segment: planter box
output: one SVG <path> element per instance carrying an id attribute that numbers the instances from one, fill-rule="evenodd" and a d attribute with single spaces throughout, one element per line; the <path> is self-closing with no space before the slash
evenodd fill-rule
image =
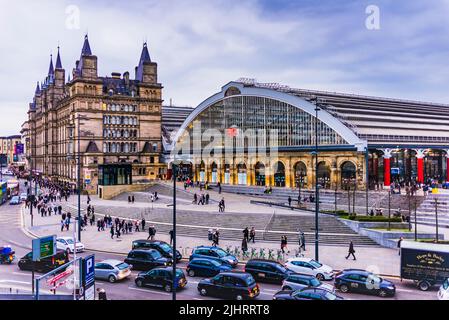
<path id="1" fill-rule="evenodd" d="M 365 228 L 371 229 L 374 228 L 388 228 L 388 222 L 361 222 L 353 220 L 343 219 L 339 218 L 338 220 L 348 226 L 354 231 L 358 233 L 359 233 L 360 229 Z M 409 224 L 404 222 L 391 222 L 391 226 L 392 228 L 401 229 L 407 229 L 409 226 Z"/>

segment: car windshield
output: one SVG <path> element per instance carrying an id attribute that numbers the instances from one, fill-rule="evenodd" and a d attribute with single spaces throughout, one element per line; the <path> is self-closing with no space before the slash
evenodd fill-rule
<path id="1" fill-rule="evenodd" d="M 244 279 L 246 284 L 248 285 L 246 286 L 250 286 L 256 283 L 255 282 L 255 281 L 253 277 L 251 276 L 249 276 Z"/>
<path id="2" fill-rule="evenodd" d="M 160 245 L 160 248 L 165 252 L 170 253 L 172 252 L 172 248 L 167 244 L 164 243 Z"/>
<path id="3" fill-rule="evenodd" d="M 330 292 L 326 292 L 326 294 L 324 295 L 327 299 L 328 300 L 336 300 L 337 298 L 338 297 Z"/>
<path id="4" fill-rule="evenodd" d="M 221 263 L 216 260 L 209 260 L 208 262 L 217 267 L 221 265 Z"/>
<path id="5" fill-rule="evenodd" d="M 74 243 L 73 239 L 65 239 L 65 241 L 69 244 L 73 244 Z"/>
<path id="6" fill-rule="evenodd" d="M 222 249 L 216 249 L 215 251 L 219 256 L 221 258 L 229 255 Z"/>
<path id="7" fill-rule="evenodd" d="M 321 283 L 318 279 L 314 278 L 312 280 L 311 278 L 310 284 L 311 286 L 316 287 L 320 285 Z"/>
<path id="8" fill-rule="evenodd" d="M 312 260 L 308 262 L 310 263 L 309 264 L 316 268 L 319 268 L 323 265 L 317 261 L 313 260 Z"/>
<path id="9" fill-rule="evenodd" d="M 157 251 L 153 251 L 149 254 L 155 259 L 161 258 L 161 254 Z"/>
<path id="10" fill-rule="evenodd" d="M 278 270 L 279 270 L 284 273 L 288 272 L 287 271 L 287 267 L 286 269 L 283 265 L 279 264 L 280 265 L 277 265 Z"/>
<path id="11" fill-rule="evenodd" d="M 117 266 L 116 264 L 116 268 L 120 269 L 118 270 L 123 270 L 128 268 L 129 266 L 128 264 L 124 263 L 119 263 Z"/>

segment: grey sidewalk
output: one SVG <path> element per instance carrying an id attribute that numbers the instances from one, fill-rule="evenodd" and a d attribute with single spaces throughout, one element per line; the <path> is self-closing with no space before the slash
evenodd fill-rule
<path id="1" fill-rule="evenodd" d="M 355 248 L 357 260 L 346 260 L 347 247 L 331 246 L 320 246 L 319 254 L 321 262 L 329 265 L 338 270 L 348 268 L 359 268 L 372 270 L 380 274 L 391 275 L 399 275 L 399 263 L 400 261 L 397 250 L 385 248 L 369 248 L 365 247 Z M 86 230 L 82 232 L 82 241 L 88 249 L 122 254 L 125 255 L 130 251 L 132 240 L 147 239 L 147 232 L 141 232 L 121 235 L 120 239 L 111 239 L 109 229 L 98 232 L 96 226 L 87 226 Z M 24 224 L 24 228 L 36 236 L 43 236 L 53 234 L 60 236 L 73 236 L 73 222 L 69 231 L 60 232 L 60 215 L 53 215 L 49 217 L 34 216 L 34 226 L 31 227 L 30 214 L 23 214 Z M 200 245 L 208 245 L 211 243 L 207 239 L 207 233 L 204 238 L 195 238 L 183 236 L 177 236 L 177 248 L 182 252 L 183 256 L 188 258 L 193 247 Z M 259 248 L 264 248 L 266 252 L 270 249 L 274 249 L 275 253 L 280 248 L 280 244 L 264 242 L 256 242 L 255 244 L 249 243 L 249 250 L 254 246 L 259 252 Z M 220 247 L 225 248 L 228 246 L 234 247 L 242 245 L 239 241 L 234 241 L 220 240 Z M 314 247 L 312 243 L 307 243 L 305 256 L 314 258 Z M 289 243 L 288 248 L 290 252 L 289 256 L 293 256 L 298 246 L 296 243 Z M 156 239 L 169 242 L 169 235 L 157 233 Z M 76 197 L 71 197 L 70 202 L 73 203 Z M 103 200 L 97 200 L 93 203 L 99 203 Z"/>

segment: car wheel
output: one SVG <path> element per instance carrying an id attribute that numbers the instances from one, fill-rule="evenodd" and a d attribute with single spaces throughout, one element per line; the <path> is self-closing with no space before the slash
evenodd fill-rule
<path id="1" fill-rule="evenodd" d="M 115 276 L 111 275 L 108 277 L 108 281 L 111 283 L 115 283 L 116 281 L 116 280 Z"/>
<path id="2" fill-rule="evenodd" d="M 379 291 L 379 296 L 385 298 L 383 297 L 387 297 L 388 293 L 386 290 L 382 289 Z"/>
<path id="3" fill-rule="evenodd" d="M 422 281 L 418 283 L 418 285 L 419 289 L 423 291 L 427 291 L 430 287 L 430 284 L 426 281 Z"/>
<path id="4" fill-rule="evenodd" d="M 236 300 L 241 301 L 243 300 L 243 296 L 241 295 L 237 295 L 236 298 Z"/>
<path id="5" fill-rule="evenodd" d="M 286 287 L 282 287 L 283 292 L 284 291 L 288 291 L 293 289 L 292 288 L 288 286 L 284 286 Z"/>
<path id="6" fill-rule="evenodd" d="M 170 284 L 166 284 L 164 287 L 164 290 L 167 292 L 171 292 L 172 290 L 172 286 Z"/>
<path id="7" fill-rule="evenodd" d="M 190 270 L 189 269 L 188 274 L 190 277 L 194 277 L 195 275 L 195 274 L 194 270 Z"/>
<path id="8" fill-rule="evenodd" d="M 206 296 L 207 294 L 207 290 L 204 288 L 203 287 L 200 291 L 200 293 L 202 296 Z"/>
<path id="9" fill-rule="evenodd" d="M 316 275 L 316 278 L 321 281 L 324 281 L 324 275 L 320 273 Z"/>
<path id="10" fill-rule="evenodd" d="M 137 279 L 139 280 L 136 280 L 136 283 L 137 287 L 143 287 L 143 283 L 141 279 Z"/>
<path id="11" fill-rule="evenodd" d="M 342 293 L 346 293 L 349 292 L 349 287 L 347 285 L 343 284 L 341 284 L 339 289 Z"/>

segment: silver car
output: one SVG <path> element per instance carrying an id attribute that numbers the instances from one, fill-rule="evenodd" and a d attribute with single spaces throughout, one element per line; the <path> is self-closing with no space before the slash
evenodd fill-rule
<path id="1" fill-rule="evenodd" d="M 315 277 L 311 275 L 299 274 L 291 274 L 283 281 L 282 286 L 282 290 L 297 290 L 307 288 L 320 288 L 325 289 L 333 293 L 335 292 L 335 288 L 331 285 L 322 282 Z"/>
<path id="2" fill-rule="evenodd" d="M 117 282 L 115 281 L 121 280 L 127 277 L 131 274 L 131 270 L 132 266 L 122 261 L 116 260 L 108 259 L 95 264 L 95 279 L 106 280 L 112 283 Z"/>

